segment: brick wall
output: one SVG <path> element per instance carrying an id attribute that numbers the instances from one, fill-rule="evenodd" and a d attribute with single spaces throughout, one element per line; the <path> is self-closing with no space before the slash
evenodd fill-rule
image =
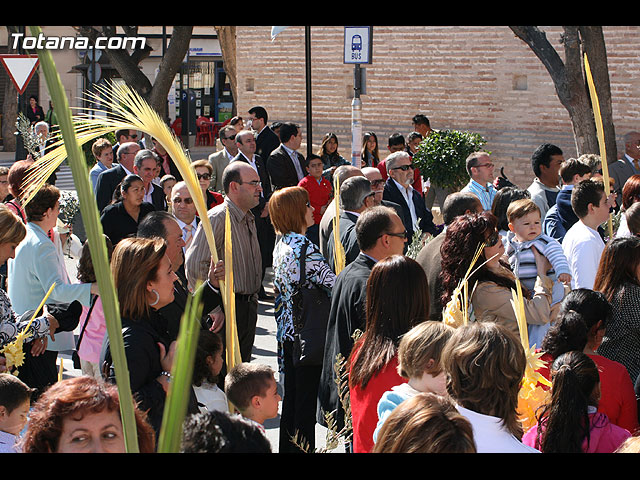
<path id="1" fill-rule="evenodd" d="M 373 30 L 373 62 L 366 66 L 366 95 L 361 96 L 363 129 L 376 132 L 382 151 L 386 151 L 386 139 L 393 132 L 410 133 L 412 115 L 419 113 L 427 114 L 434 129 L 450 128 L 478 132 L 487 139 L 486 149 L 490 151 L 498 169 L 503 165 L 508 178 L 525 188 L 531 181 L 530 155 L 540 143 L 550 142 L 560 146 L 568 158 L 577 154 L 569 115 L 559 101 L 549 74 L 533 52 L 505 26 L 397 26 L 393 27 L 375 26 Z M 303 139 L 307 142 L 306 121 L 305 61 L 304 26 L 289 27 L 271 42 L 269 26 L 240 26 L 237 30 L 238 114 L 243 115 L 254 105 L 263 105 L 269 111 L 269 121 L 293 121 L 303 126 Z M 350 156 L 351 102 L 354 66 L 343 64 L 344 26 L 311 26 L 312 127 L 314 151 L 325 133 L 332 130 L 338 134 L 341 154 Z M 640 61 L 637 51 L 640 27 L 604 27 L 609 63 L 615 124 L 619 153 L 622 149 L 621 137 L 628 130 L 637 129 Z M 547 33 L 547 37 L 563 57 L 559 27 L 542 27 Z M 515 84 L 526 85 L 526 89 L 514 89 Z"/>

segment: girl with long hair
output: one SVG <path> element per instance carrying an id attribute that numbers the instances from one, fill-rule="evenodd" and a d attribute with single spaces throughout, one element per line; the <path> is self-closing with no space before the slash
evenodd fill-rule
<path id="1" fill-rule="evenodd" d="M 544 453 L 613 453 L 630 435 L 628 431 L 611 423 L 606 415 L 596 410 L 600 397 L 600 380 L 597 366 L 585 353 L 577 351 L 572 351 L 563 354 L 554 360 L 551 370 L 552 385 L 550 401 L 541 408 L 538 417 L 538 423 L 523 436 L 523 443 L 538 449 Z"/>
<path id="2" fill-rule="evenodd" d="M 402 255 L 393 255 L 375 263 L 367 284 L 366 330 L 354 345 L 350 358 L 349 386 L 353 429 L 353 444 L 354 452 L 370 452 L 373 447 L 373 435 L 377 422 L 377 405 L 382 395 L 393 387 L 407 381 L 398 374 L 398 349 L 400 338 L 414 326 L 428 319 L 429 307 L 428 289 L 424 269 L 415 261 Z"/>

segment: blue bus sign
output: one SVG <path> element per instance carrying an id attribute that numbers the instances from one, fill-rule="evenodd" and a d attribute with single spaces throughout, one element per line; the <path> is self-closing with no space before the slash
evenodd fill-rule
<path id="1" fill-rule="evenodd" d="M 359 26 L 355 27 L 345 27 L 344 48 L 344 64 L 370 64 L 372 56 L 371 39 L 372 41 L 372 28 L 368 26 Z"/>

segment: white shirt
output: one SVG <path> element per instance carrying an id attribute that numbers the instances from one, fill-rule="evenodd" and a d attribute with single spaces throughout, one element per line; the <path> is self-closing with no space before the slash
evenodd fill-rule
<path id="1" fill-rule="evenodd" d="M 144 202 L 153 203 L 152 198 L 152 191 L 153 193 L 155 187 L 153 182 L 152 181 L 149 185 L 149 190 L 145 192 L 143 199 Z"/>
<path id="2" fill-rule="evenodd" d="M 457 409 L 471 424 L 476 445 L 477 453 L 540 453 L 539 451 L 529 446 L 524 444 L 520 441 L 504 427 L 502 419 L 495 417 L 478 413 L 456 404 Z"/>
<path id="3" fill-rule="evenodd" d="M 597 231 L 589 227 L 579 220 L 567 232 L 562 243 L 562 247 L 570 266 L 572 278 L 571 285 L 572 289 L 581 288 L 593 289 L 597 271 L 602 253 L 605 247 L 604 242 Z"/>
<path id="4" fill-rule="evenodd" d="M 413 201 L 413 187 L 409 184 L 408 189 L 394 179 L 391 179 L 394 181 L 400 192 L 403 196 L 409 208 L 411 216 L 413 228 L 414 230 L 418 229 L 418 220 Z"/>

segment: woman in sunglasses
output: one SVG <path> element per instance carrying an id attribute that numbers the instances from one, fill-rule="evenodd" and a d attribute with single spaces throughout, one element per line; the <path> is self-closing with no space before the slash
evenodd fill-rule
<path id="1" fill-rule="evenodd" d="M 504 247 L 497 229 L 497 218 L 488 211 L 478 214 L 469 214 L 457 217 L 447 229 L 445 238 L 441 247 L 442 259 L 442 268 L 440 275 L 442 288 L 441 295 L 441 305 L 447 305 L 453 292 L 467 272 L 475 254 L 477 247 L 484 242 L 485 246 L 481 255 L 472 269 L 473 273 L 468 279 L 469 292 L 471 292 L 471 309 L 476 321 L 495 322 L 504 325 L 519 337 L 519 330 L 514 310 L 511 304 L 512 290 L 516 289 L 516 278 L 504 256 Z M 538 275 L 532 292 L 522 286 L 526 319 L 528 324 L 543 325 L 554 319 L 557 313 L 557 307 L 551 307 L 553 281 L 544 273 L 550 270 L 551 265 L 545 257 L 532 247 L 534 253 Z"/>
<path id="2" fill-rule="evenodd" d="M 195 170 L 196 174 L 204 196 L 207 209 L 210 209 L 224 201 L 224 197 L 220 193 L 211 191 L 209 188 L 211 181 L 213 172 L 213 168 L 208 161 L 203 159 L 192 162 L 192 166 Z"/>

